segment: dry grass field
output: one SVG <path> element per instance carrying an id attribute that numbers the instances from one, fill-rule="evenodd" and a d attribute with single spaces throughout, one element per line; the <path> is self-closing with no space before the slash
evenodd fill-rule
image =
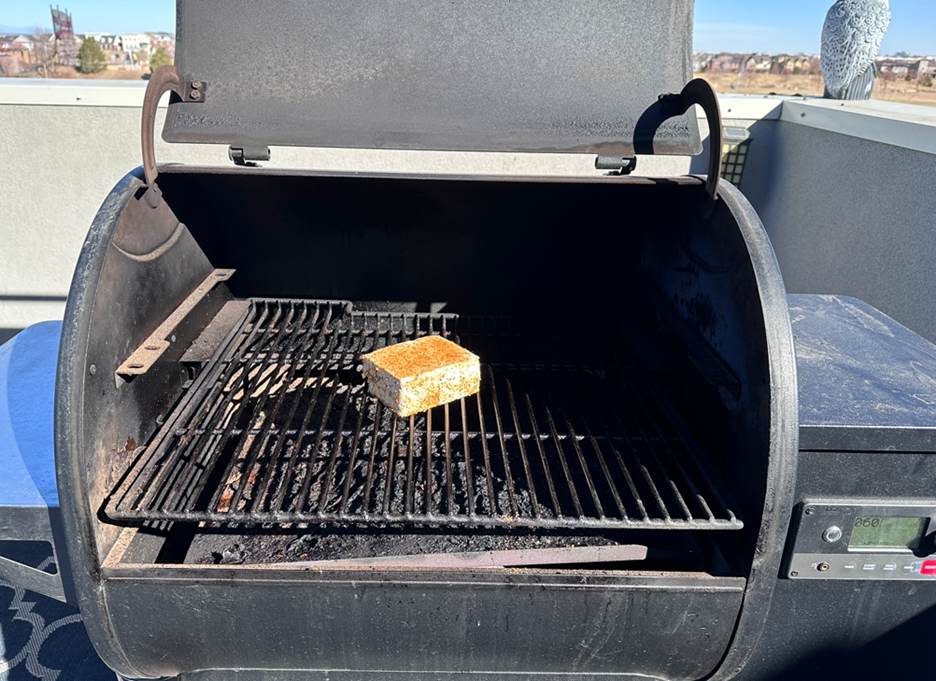
<path id="1" fill-rule="evenodd" d="M 730 74 L 695 74 L 711 82 L 716 91 L 721 93 L 758 94 L 806 95 L 822 96 L 823 92 L 823 81 L 820 75 L 787 75 L 757 74 L 748 72 L 740 75 Z M 918 83 L 901 80 L 888 80 L 882 77 L 877 79 L 872 95 L 872 99 L 936 107 L 936 85 L 928 87 Z M 108 69 L 96 74 L 82 74 L 72 67 L 57 67 L 50 76 L 60 78 L 119 80 L 141 80 L 150 71 L 141 69 Z"/>
<path id="2" fill-rule="evenodd" d="M 141 80 L 145 74 L 149 74 L 149 70 L 137 69 L 107 69 L 95 74 L 83 74 L 71 67 L 63 67 L 61 66 L 54 69 L 54 73 L 50 73 L 50 77 L 70 79 L 124 80 Z"/>
<path id="3" fill-rule="evenodd" d="M 703 74 L 696 75 L 708 80 L 718 93 L 757 94 L 814 95 L 822 96 L 823 92 L 823 79 L 817 75 L 781 75 L 746 73 L 740 75 L 732 74 Z M 872 95 L 872 99 L 922 105 L 936 107 L 936 85 L 928 87 L 912 82 L 901 80 L 889 80 L 877 78 Z"/>

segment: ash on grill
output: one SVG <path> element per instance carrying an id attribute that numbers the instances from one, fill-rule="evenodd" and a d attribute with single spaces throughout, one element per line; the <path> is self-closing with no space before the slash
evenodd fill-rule
<path id="1" fill-rule="evenodd" d="M 628 543 L 613 536 L 618 533 L 594 534 L 545 532 L 523 528 L 516 531 L 501 530 L 485 532 L 474 529 L 462 532 L 440 531 L 397 530 L 386 528 L 379 532 L 360 532 L 353 528 L 311 527 L 304 532 L 276 533 L 253 529 L 248 533 L 238 533 L 202 531 L 195 534 L 183 561 L 189 564 L 263 564 L 397 556 L 442 554 L 508 550 L 614 546 Z M 682 558 L 695 552 L 690 547 L 679 552 Z"/>

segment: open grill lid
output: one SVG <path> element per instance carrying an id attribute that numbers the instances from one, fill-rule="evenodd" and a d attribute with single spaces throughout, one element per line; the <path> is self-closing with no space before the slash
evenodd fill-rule
<path id="1" fill-rule="evenodd" d="M 198 101 L 173 99 L 162 137 L 169 142 L 221 143 L 248 150 L 272 145 L 525 152 L 576 152 L 631 156 L 635 153 L 696 154 L 702 149 L 693 111 L 664 120 L 657 101 L 660 94 L 678 92 L 691 77 L 692 0 L 453 0 L 285 0 L 277 2 L 227 0 L 222 5 L 194 0 L 178 0 L 176 64 L 187 81 L 201 85 Z"/>

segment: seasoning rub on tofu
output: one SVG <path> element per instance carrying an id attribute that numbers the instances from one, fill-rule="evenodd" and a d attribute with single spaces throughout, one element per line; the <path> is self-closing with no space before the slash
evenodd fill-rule
<path id="1" fill-rule="evenodd" d="M 456 344 L 440 336 L 432 335 L 386 347 L 362 356 L 363 373 L 368 382 L 370 392 L 399 416 L 406 417 L 476 393 L 480 387 L 480 366 L 478 357 Z"/>

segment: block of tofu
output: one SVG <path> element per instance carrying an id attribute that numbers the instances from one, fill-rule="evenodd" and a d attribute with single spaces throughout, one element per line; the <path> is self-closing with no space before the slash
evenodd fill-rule
<path id="1" fill-rule="evenodd" d="M 386 347 L 362 356 L 362 369 L 371 393 L 399 416 L 404 417 L 430 409 L 476 393 L 480 387 L 480 366 L 478 357 L 456 344 L 440 336 L 432 335 Z"/>

